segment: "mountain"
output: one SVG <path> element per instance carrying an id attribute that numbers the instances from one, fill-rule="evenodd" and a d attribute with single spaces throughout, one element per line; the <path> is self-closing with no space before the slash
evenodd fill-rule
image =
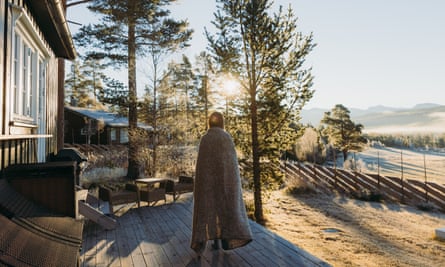
<path id="1" fill-rule="evenodd" d="M 445 106 L 431 103 L 423 103 L 410 108 L 399 108 L 383 106 L 374 106 L 367 109 L 359 109 L 351 108 L 350 111 L 351 119 L 356 123 L 361 123 L 364 127 L 364 132 L 388 133 L 403 132 L 436 132 L 445 133 Z M 301 113 L 302 123 L 318 126 L 325 112 L 330 111 L 327 109 L 314 108 L 306 110 L 304 108 Z"/>

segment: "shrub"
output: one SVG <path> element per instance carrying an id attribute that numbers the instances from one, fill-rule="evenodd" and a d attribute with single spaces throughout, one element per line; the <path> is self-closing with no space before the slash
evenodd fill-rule
<path id="1" fill-rule="evenodd" d="M 291 181 L 287 183 L 286 191 L 287 193 L 292 195 L 305 194 L 312 194 L 317 192 L 313 185 L 311 185 L 301 180 L 296 179 L 292 179 Z"/>
<path id="2" fill-rule="evenodd" d="M 352 193 L 352 197 L 356 199 L 364 201 L 377 202 L 381 202 L 383 198 L 383 195 L 379 192 L 377 192 L 365 189 L 361 189 L 363 190 L 358 190 Z"/>
<path id="3" fill-rule="evenodd" d="M 433 203 L 429 202 L 421 202 L 416 205 L 416 206 L 419 210 L 424 211 L 433 211 L 437 210 L 437 208 Z"/>

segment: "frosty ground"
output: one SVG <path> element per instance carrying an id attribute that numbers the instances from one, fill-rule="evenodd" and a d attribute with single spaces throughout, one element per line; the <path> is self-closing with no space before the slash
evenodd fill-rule
<path id="1" fill-rule="evenodd" d="M 265 214 L 268 219 L 266 227 L 303 249 L 335 266 L 445 266 L 445 243 L 434 238 L 434 229 L 445 227 L 445 214 L 435 211 L 425 212 L 413 207 L 396 204 L 369 202 L 365 202 L 340 196 L 310 193 L 292 195 L 283 190 L 270 192 L 264 201 Z"/>

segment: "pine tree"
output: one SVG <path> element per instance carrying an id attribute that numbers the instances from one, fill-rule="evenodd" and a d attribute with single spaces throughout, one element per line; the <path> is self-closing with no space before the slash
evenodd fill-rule
<path id="1" fill-rule="evenodd" d="M 129 105 L 128 100 L 128 88 L 124 84 L 124 83 L 116 79 L 105 77 L 104 80 L 105 85 L 98 95 L 98 98 L 100 102 L 108 105 L 108 109 L 112 112 L 117 113 L 123 116 L 128 116 L 128 109 Z"/>
<path id="2" fill-rule="evenodd" d="M 87 108 L 94 108 L 97 104 L 93 95 L 91 93 L 90 84 L 92 84 L 91 77 L 89 77 L 89 72 L 85 70 L 86 68 L 85 62 L 79 61 L 77 60 L 72 63 L 71 68 L 71 72 L 67 73 L 65 81 L 65 97 L 66 95 L 65 103 L 73 106 Z"/>
<path id="3" fill-rule="evenodd" d="M 192 32 L 186 28 L 188 24 L 185 20 L 178 22 L 168 18 L 170 12 L 163 7 L 176 0 L 163 0 L 153 1 L 145 0 L 133 1 L 111 0 L 92 0 L 88 6 L 90 10 L 100 15 L 100 23 L 93 25 L 88 25 L 81 28 L 79 33 L 75 37 L 75 41 L 81 46 L 89 48 L 86 57 L 92 59 L 102 59 L 115 67 L 128 67 L 128 107 L 129 129 L 129 153 L 127 178 L 134 179 L 139 176 L 140 165 L 138 161 L 137 108 L 136 63 L 136 55 L 144 56 L 148 53 L 157 56 L 157 49 L 170 46 L 172 40 L 188 41 Z"/>
<path id="4" fill-rule="evenodd" d="M 99 100 L 100 96 L 104 94 L 104 87 L 103 82 L 106 76 L 103 72 L 106 67 L 100 64 L 100 60 L 90 60 L 92 59 L 83 61 L 83 65 L 81 67 L 82 72 L 86 78 L 85 87 L 88 91 L 88 94 L 92 97 L 94 102 Z M 96 105 L 96 103 L 93 104 Z"/>
<path id="5" fill-rule="evenodd" d="M 241 0 L 237 1 L 225 0 L 217 0 L 218 6 L 213 23 L 218 32 L 215 36 L 207 32 L 208 41 L 213 55 L 220 66 L 220 70 L 238 77 L 246 95 L 239 97 L 244 103 L 245 124 L 237 123 L 240 129 L 235 133 L 234 138 L 245 138 L 237 144 L 249 144 L 243 147 L 243 151 L 252 164 L 255 210 L 254 214 L 257 221 L 262 222 L 264 218 L 262 206 L 262 188 L 268 176 L 277 175 L 280 150 L 289 145 L 295 131 L 288 126 L 297 119 L 298 112 L 312 96 L 313 92 L 310 88 L 312 84 L 312 77 L 310 71 L 303 69 L 304 59 L 313 48 L 312 35 L 304 36 L 296 30 L 296 19 L 291 8 L 284 12 L 281 6 L 276 14 L 272 14 L 270 1 L 264 0 Z M 260 158 L 268 159 L 264 163 L 260 164 Z"/>
<path id="6" fill-rule="evenodd" d="M 207 120 L 209 116 L 209 110 L 213 108 L 214 104 L 213 91 L 213 85 L 215 82 L 215 74 L 214 63 L 210 54 L 203 51 L 195 58 L 195 64 L 194 68 L 195 78 L 194 82 L 195 86 L 191 96 L 191 107 L 194 119 L 194 123 L 191 131 L 196 140 L 199 140 L 202 135 L 207 129 Z"/>
<path id="7" fill-rule="evenodd" d="M 363 125 L 359 124 L 355 124 L 350 117 L 350 112 L 347 108 L 340 104 L 338 104 L 329 112 L 325 112 L 324 116 L 321 121 L 321 127 L 323 127 L 323 134 L 328 137 L 329 143 L 331 143 L 335 149 L 337 149 L 343 153 L 343 157 L 346 162 L 349 151 L 362 151 L 364 145 L 366 141 L 362 134 Z"/>

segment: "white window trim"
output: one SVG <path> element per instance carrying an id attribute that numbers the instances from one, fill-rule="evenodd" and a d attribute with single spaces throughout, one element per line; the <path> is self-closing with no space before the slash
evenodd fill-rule
<path id="1" fill-rule="evenodd" d="M 40 77 L 41 73 L 39 62 L 44 62 L 45 70 L 45 84 L 44 88 L 46 91 L 47 85 L 46 75 L 47 69 L 47 63 L 50 57 L 50 52 L 45 43 L 40 37 L 38 33 L 35 29 L 31 20 L 23 8 L 16 5 L 10 4 L 13 20 L 11 33 L 12 37 L 11 54 L 13 58 L 11 61 L 11 69 L 12 75 L 10 75 L 11 93 L 11 101 L 12 107 L 10 110 L 11 125 L 22 127 L 29 127 L 33 128 L 37 126 L 39 114 L 39 89 L 42 87 L 40 83 L 42 77 Z M 29 47 L 28 52 L 31 52 L 28 59 L 24 61 L 25 54 L 24 47 Z M 18 66 L 17 70 L 14 63 L 16 49 L 20 50 L 17 58 Z M 22 77 L 26 74 L 23 69 L 25 64 L 28 64 L 28 77 Z M 17 47 L 16 41 L 20 42 Z M 24 86 L 28 87 L 23 91 Z M 16 35 L 20 38 L 15 39 Z M 16 77 L 17 73 L 20 76 Z M 18 83 L 17 87 L 14 86 Z"/>

